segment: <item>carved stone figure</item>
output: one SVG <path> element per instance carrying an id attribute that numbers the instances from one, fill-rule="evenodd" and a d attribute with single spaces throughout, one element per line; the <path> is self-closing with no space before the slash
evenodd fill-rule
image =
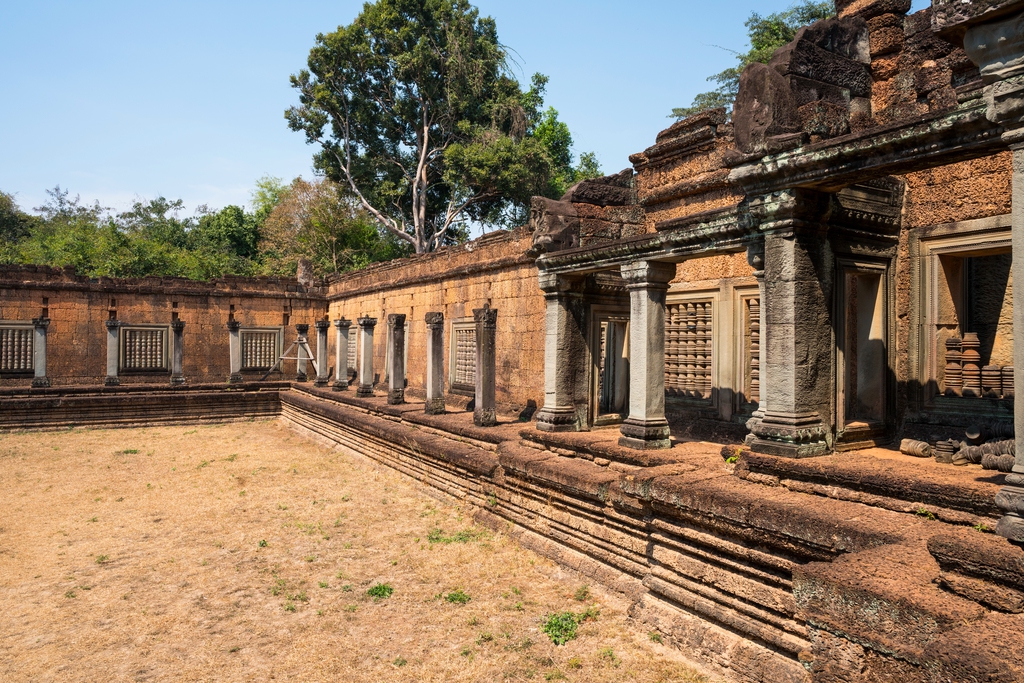
<path id="1" fill-rule="evenodd" d="M 530 224 L 533 231 L 533 251 L 537 254 L 550 253 L 579 246 L 579 216 L 571 203 L 553 200 L 536 196 L 531 199 L 531 215 Z"/>

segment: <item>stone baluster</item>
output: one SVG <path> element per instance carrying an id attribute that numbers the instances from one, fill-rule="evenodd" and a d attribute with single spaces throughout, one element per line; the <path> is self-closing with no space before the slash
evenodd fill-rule
<path id="1" fill-rule="evenodd" d="M 476 374 L 474 424 L 478 426 L 493 426 L 497 424 L 496 411 L 496 323 L 498 311 L 485 304 L 483 308 L 473 310 L 476 327 Z"/>
<path id="2" fill-rule="evenodd" d="M 981 359 L 979 351 L 980 341 L 977 333 L 967 332 L 963 337 L 961 345 L 962 375 L 962 397 L 981 397 L 982 393 L 981 378 L 981 369 L 979 365 Z"/>
<path id="3" fill-rule="evenodd" d="M 666 294 L 669 282 L 676 274 L 676 264 L 647 261 L 638 261 L 621 266 L 621 272 L 630 296 L 630 330 L 629 334 L 630 372 L 629 416 L 621 426 L 620 445 L 638 449 L 671 448 L 670 429 L 665 414 L 665 330 Z"/>
<path id="4" fill-rule="evenodd" d="M 175 385 L 181 385 L 185 384 L 185 379 L 183 375 L 183 331 L 185 327 L 185 322 L 174 318 L 171 323 L 172 338 L 171 343 L 171 369 L 170 384 Z"/>
<path id="5" fill-rule="evenodd" d="M 387 350 L 389 371 L 388 376 L 389 387 L 388 398 L 388 404 L 395 405 L 404 403 L 406 377 L 405 364 L 405 330 L 406 314 L 389 314 L 388 319 L 390 342 Z"/>
<path id="6" fill-rule="evenodd" d="M 227 321 L 227 326 L 229 333 L 229 372 L 228 383 L 239 383 L 244 380 L 241 374 L 242 358 L 242 354 L 240 336 L 240 323 L 232 318 Z"/>
<path id="7" fill-rule="evenodd" d="M 119 373 L 119 331 L 122 324 L 121 321 L 114 319 L 104 321 L 107 329 L 107 346 L 106 350 L 107 364 L 107 374 L 104 382 L 106 386 L 116 386 L 120 384 Z"/>
<path id="8" fill-rule="evenodd" d="M 945 374 L 944 385 L 944 394 L 947 396 L 960 396 L 962 392 L 962 368 L 961 345 L 962 340 L 958 337 L 950 337 L 945 340 L 946 356 Z"/>
<path id="9" fill-rule="evenodd" d="M 445 414 L 444 385 L 444 351 L 443 340 L 444 318 L 442 312 L 427 312 L 425 318 L 427 329 L 426 394 L 425 412 L 429 414 Z"/>
<path id="10" fill-rule="evenodd" d="M 329 374 L 328 351 L 328 333 L 331 323 L 327 320 L 319 320 L 314 323 L 316 330 L 317 347 L 316 345 L 316 377 L 314 383 L 315 387 L 324 387 L 328 386 L 330 378 Z"/>
<path id="11" fill-rule="evenodd" d="M 335 377 L 332 389 L 335 391 L 340 391 L 347 390 L 349 385 L 348 376 L 348 360 L 349 350 L 351 322 L 343 317 L 334 322 L 336 330 L 336 350 Z"/>
<path id="12" fill-rule="evenodd" d="M 361 317 L 356 320 L 359 327 L 359 364 L 357 396 L 368 397 L 373 395 L 373 345 L 374 329 L 377 322 L 377 318 Z"/>
<path id="13" fill-rule="evenodd" d="M 42 317 L 33 320 L 34 336 L 33 359 L 34 375 L 31 386 L 37 388 L 42 388 L 49 387 L 51 384 L 47 374 L 47 333 L 50 322 L 50 318 Z"/>
<path id="14" fill-rule="evenodd" d="M 544 405 L 537 413 L 537 430 L 550 432 L 565 431 L 579 431 L 586 428 L 589 393 L 587 382 L 587 307 L 582 294 L 583 278 L 552 274 L 541 271 L 538 277 L 540 288 L 544 291 L 546 304 L 544 369 L 545 391 Z"/>

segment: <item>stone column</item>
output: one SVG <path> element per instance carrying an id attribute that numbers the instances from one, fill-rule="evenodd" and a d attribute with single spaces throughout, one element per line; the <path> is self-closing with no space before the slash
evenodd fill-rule
<path id="1" fill-rule="evenodd" d="M 817 456 L 830 452 L 833 440 L 832 419 L 834 379 L 831 307 L 834 261 L 827 239 L 825 220 L 831 195 L 807 190 L 785 190 L 751 201 L 751 217 L 759 222 L 764 236 L 764 288 L 760 375 L 762 383 L 760 395 L 763 417 L 753 428 L 752 449 L 757 452 L 789 457 Z"/>
<path id="2" fill-rule="evenodd" d="M 764 416 L 766 376 L 764 371 L 766 314 L 765 299 L 764 243 L 760 240 L 757 244 L 749 245 L 747 249 L 747 257 L 748 263 L 754 270 L 754 276 L 757 282 L 759 295 L 759 341 L 758 348 L 759 392 L 758 407 L 752 414 L 746 425 L 749 432 L 745 441 L 749 445 L 754 439 L 753 428 L 760 423 Z"/>
<path id="3" fill-rule="evenodd" d="M 31 387 L 41 388 L 50 387 L 51 383 L 47 375 L 47 332 L 50 322 L 49 318 L 42 317 L 33 320 L 34 332 L 33 360 L 34 372 L 34 376 Z"/>
<path id="4" fill-rule="evenodd" d="M 348 360 L 349 350 L 351 322 L 343 317 L 334 322 L 336 330 L 336 354 L 335 379 L 332 389 L 336 391 L 348 390 Z"/>
<path id="5" fill-rule="evenodd" d="M 987 118 L 1003 127 L 1002 139 L 1012 152 L 1012 195 L 1011 221 L 1013 258 L 1011 270 L 1014 282 L 1024 282 L 1024 2 L 1018 2 L 1015 8 L 1006 5 L 1005 12 L 995 21 L 986 21 L 987 2 L 957 7 L 958 12 L 949 15 L 953 20 L 947 28 L 963 30 L 963 47 L 973 62 L 977 65 L 986 84 Z M 1018 544 L 1024 544 L 1024 400 L 1014 402 L 1014 416 L 1016 439 L 1016 455 L 1013 470 L 1005 478 L 1005 485 L 996 496 L 996 503 L 1005 513 L 997 525 L 996 532 Z M 1024 287 L 1013 289 L 1014 377 L 1015 386 L 1024 381 Z"/>
<path id="6" fill-rule="evenodd" d="M 360 328 L 359 339 L 359 359 L 357 396 L 373 396 L 373 343 L 374 329 L 377 322 L 377 318 L 362 317 L 356 320 Z"/>
<path id="7" fill-rule="evenodd" d="M 671 447 L 670 430 L 665 414 L 665 305 L 668 283 L 676 274 L 676 264 L 648 261 L 638 261 L 621 266 L 621 272 L 630 296 L 630 329 L 629 333 L 630 375 L 629 415 L 621 427 L 620 445 L 637 449 L 659 449 Z"/>
<path id="8" fill-rule="evenodd" d="M 583 278 L 552 274 L 541 271 L 538 277 L 540 288 L 544 291 L 546 300 L 544 373 L 545 385 L 544 404 L 536 416 L 538 430 L 552 432 L 586 430 L 589 393 L 587 382 L 587 361 L 588 357 L 586 336 L 587 308 L 582 292 Z"/>
<path id="9" fill-rule="evenodd" d="M 496 357 L 495 353 L 497 309 L 490 309 L 489 303 L 482 308 L 473 310 L 476 327 L 476 374 L 475 397 L 474 424 L 478 426 L 493 426 L 497 424 L 495 404 Z"/>
<path id="10" fill-rule="evenodd" d="M 173 385 L 181 385 L 185 384 L 185 379 L 183 376 L 183 331 L 185 327 L 185 322 L 178 320 L 173 320 L 171 323 L 172 336 L 171 355 L 171 372 L 170 383 Z"/>
<path id="11" fill-rule="evenodd" d="M 228 383 L 239 383 L 243 381 L 241 373 L 242 356 L 240 338 L 240 323 L 233 319 L 229 319 L 227 326 L 229 333 L 229 351 L 230 373 L 228 379 Z"/>
<path id="12" fill-rule="evenodd" d="M 388 319 L 390 342 L 387 352 L 389 354 L 388 363 L 389 370 L 388 375 L 389 385 L 388 404 L 395 405 L 404 403 L 404 396 L 406 376 L 405 369 L 405 330 L 406 314 L 389 314 Z"/>
<path id="13" fill-rule="evenodd" d="M 309 324 L 296 324 L 297 337 L 299 342 L 296 346 L 297 351 L 296 372 L 295 380 L 298 382 L 305 382 L 308 380 L 307 369 L 307 356 L 306 347 L 308 344 L 308 336 Z"/>
<path id="14" fill-rule="evenodd" d="M 330 326 L 330 322 L 326 320 L 320 320 L 315 323 L 317 334 L 316 365 L 317 374 L 314 384 L 317 387 L 325 387 L 329 384 L 328 350 L 328 331 Z"/>
<path id="15" fill-rule="evenodd" d="M 119 329 L 121 325 L 121 321 L 114 319 L 104 321 L 107 329 L 107 375 L 105 381 L 105 386 L 116 386 L 120 384 L 119 375 Z"/>
<path id="16" fill-rule="evenodd" d="M 442 312 L 427 312 L 425 318 L 427 329 L 426 397 L 425 410 L 426 414 L 444 414 L 446 410 L 443 392 L 444 388 L 444 357 L 443 334 L 444 320 Z"/>

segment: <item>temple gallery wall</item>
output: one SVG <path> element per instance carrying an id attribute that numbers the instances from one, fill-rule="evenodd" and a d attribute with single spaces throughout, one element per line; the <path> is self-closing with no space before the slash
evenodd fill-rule
<path id="1" fill-rule="evenodd" d="M 533 198 L 529 225 L 461 245 L 318 281 L 230 278 L 204 283 L 164 279 L 90 280 L 65 269 L 0 267 L 0 429 L 212 421 L 275 415 L 306 435 L 369 456 L 469 505 L 478 520 L 629 597 L 633 615 L 726 679 L 741 681 L 1021 681 L 1024 625 L 1024 450 L 1024 410 L 1015 404 L 1015 385 L 1024 380 L 1024 305 L 1015 306 L 1013 285 L 1024 240 L 1024 1 L 940 2 L 911 15 L 909 0 L 836 0 L 837 17 L 804 28 L 767 63 L 745 68 L 734 111 L 708 110 L 666 128 L 622 172 L 578 184 L 559 199 Z"/>

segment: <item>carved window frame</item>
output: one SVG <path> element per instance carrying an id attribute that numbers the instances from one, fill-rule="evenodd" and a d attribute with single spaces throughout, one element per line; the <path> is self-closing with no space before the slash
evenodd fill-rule
<path id="1" fill-rule="evenodd" d="M 6 348 L 0 346 L 0 378 L 12 378 L 29 377 L 34 375 L 35 361 L 35 332 L 33 323 L 29 321 L 0 321 L 0 332 L 8 330 L 15 332 L 26 332 L 28 343 L 28 368 L 4 369 L 3 360 Z M 0 343 L 2 343 L 2 337 L 0 337 Z"/>
<path id="2" fill-rule="evenodd" d="M 471 384 L 456 381 L 458 374 L 458 345 L 459 331 L 472 330 L 475 343 L 476 325 L 475 320 L 471 317 L 452 320 L 450 327 L 449 362 L 449 374 L 448 389 L 449 393 L 467 396 L 475 396 L 475 381 Z M 474 347 L 473 355 L 474 363 L 474 381 L 475 379 L 475 357 L 476 352 Z"/>
<path id="3" fill-rule="evenodd" d="M 118 331 L 118 373 L 124 375 L 161 375 L 170 373 L 171 337 L 171 330 L 169 325 L 146 324 L 123 324 Z M 127 347 L 131 333 L 140 332 L 155 332 L 161 333 L 161 347 L 159 357 L 160 366 L 130 367 L 126 365 L 128 358 L 128 351 Z"/>
<path id="4" fill-rule="evenodd" d="M 723 319 L 722 292 L 720 287 L 685 290 L 669 290 L 666 296 L 666 327 L 669 323 L 669 306 L 690 303 L 710 303 L 712 307 L 711 320 L 711 341 L 712 355 L 710 367 L 710 396 L 700 398 L 677 395 L 670 393 L 668 383 L 666 379 L 666 401 L 689 407 L 718 409 L 720 404 L 721 372 L 723 353 L 726 349 L 721 332 Z M 668 355 L 668 335 L 666 330 L 665 343 L 666 374 Z"/>
<path id="5" fill-rule="evenodd" d="M 241 359 L 241 372 L 267 372 L 281 356 L 283 348 L 284 326 L 271 326 L 269 327 L 248 327 L 240 328 L 239 333 L 239 340 Z M 254 334 L 275 334 L 275 339 L 274 358 L 270 365 L 260 365 L 258 366 L 247 364 L 246 341 L 245 336 Z"/>

